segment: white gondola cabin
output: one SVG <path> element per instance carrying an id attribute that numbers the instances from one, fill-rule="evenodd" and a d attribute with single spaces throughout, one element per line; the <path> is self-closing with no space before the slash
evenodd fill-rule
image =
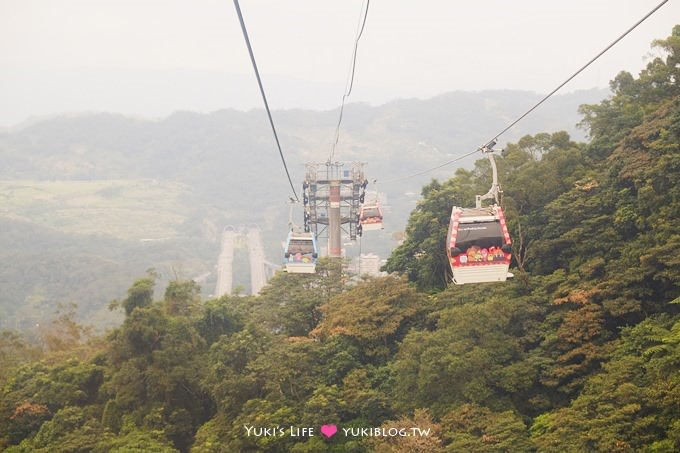
<path id="1" fill-rule="evenodd" d="M 508 271 L 511 259 L 511 241 L 502 209 L 497 205 L 481 208 L 467 208 L 453 207 L 447 239 L 447 252 L 455 284 L 494 282 L 504 281 L 511 275 Z"/>
<path id="2" fill-rule="evenodd" d="M 318 250 L 316 240 L 312 232 L 306 232 L 290 231 L 287 239 L 284 256 L 284 270 L 291 273 L 315 273 L 318 256 Z"/>

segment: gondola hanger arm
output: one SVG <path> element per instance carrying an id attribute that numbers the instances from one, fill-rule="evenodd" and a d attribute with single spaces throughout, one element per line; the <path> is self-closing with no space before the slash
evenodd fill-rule
<path id="1" fill-rule="evenodd" d="M 486 194 L 482 195 L 476 195 L 476 208 L 481 208 L 483 200 L 491 199 L 493 198 L 496 204 L 500 204 L 499 197 L 502 191 L 498 182 L 498 175 L 496 163 L 495 163 L 493 146 L 497 143 L 494 140 L 480 147 L 480 151 L 484 154 L 486 154 L 490 162 L 492 173 L 492 186 Z"/>

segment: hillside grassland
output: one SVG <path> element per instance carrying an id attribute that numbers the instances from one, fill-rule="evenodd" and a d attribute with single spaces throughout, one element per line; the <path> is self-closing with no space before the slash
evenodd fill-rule
<path id="1" fill-rule="evenodd" d="M 187 218 L 182 213 L 187 211 L 185 198 L 192 192 L 185 184 L 169 181 L 137 180 L 0 180 L 0 202 L 4 214 L 67 233 L 90 234 L 102 234 L 121 239 L 163 239 L 177 236 L 179 228 Z"/>

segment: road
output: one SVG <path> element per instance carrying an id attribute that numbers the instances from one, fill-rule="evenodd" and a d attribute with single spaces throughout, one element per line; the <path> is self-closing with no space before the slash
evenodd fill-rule
<path id="1" fill-rule="evenodd" d="M 250 267 L 251 294 L 256 295 L 266 284 L 272 267 L 265 260 L 265 255 L 259 227 L 256 225 L 251 225 L 247 227 L 239 227 L 237 231 L 233 226 L 226 226 L 222 234 L 221 245 L 221 251 L 218 258 L 217 269 L 217 281 L 215 293 L 215 297 L 220 297 L 226 294 L 231 294 L 233 289 L 233 269 L 234 251 L 238 239 L 245 235 L 247 243 Z"/>
<path id="2" fill-rule="evenodd" d="M 247 233 L 248 250 L 249 254 L 250 268 L 251 290 L 251 294 L 258 294 L 261 289 L 267 284 L 267 274 L 265 266 L 265 255 L 259 227 L 255 226 L 250 226 Z"/>
<path id="3" fill-rule="evenodd" d="M 215 293 L 215 297 L 220 297 L 226 294 L 231 294 L 232 290 L 232 277 L 233 267 L 234 245 L 236 237 L 236 231 L 231 227 L 227 227 L 223 230 L 221 242 L 221 252 L 218 258 L 217 269 L 217 281 Z"/>

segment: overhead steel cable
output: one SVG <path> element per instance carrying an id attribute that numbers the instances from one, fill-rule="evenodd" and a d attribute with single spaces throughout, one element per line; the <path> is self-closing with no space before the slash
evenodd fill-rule
<path id="1" fill-rule="evenodd" d="M 496 143 L 498 138 L 505 133 L 522 120 L 577 76 L 636 28 L 651 16 L 665 4 L 670 0 L 664 0 L 654 8 L 616 39 L 563 82 L 554 89 L 529 109 L 483 145 L 474 151 L 463 155 L 437 166 L 408 176 L 381 182 L 385 183 L 389 183 L 403 180 L 431 172 L 476 153 L 482 150 L 491 148 Z"/>
<path id="2" fill-rule="evenodd" d="M 497 139 L 543 103 L 593 63 L 608 51 L 615 45 L 636 28 L 652 15 L 666 3 L 670 0 L 664 0 L 616 39 L 601 51 L 562 83 L 559 85 L 533 106 L 485 144 L 485 146 L 497 141 Z"/>
<path id="3" fill-rule="evenodd" d="M 348 80 L 346 83 L 346 90 L 342 98 L 338 122 L 336 127 L 335 136 L 328 162 L 332 162 L 334 158 L 335 150 L 339 140 L 340 128 L 343 117 L 345 103 L 346 99 L 350 96 L 353 86 L 355 72 L 359 41 L 363 33 L 365 26 L 368 12 L 370 4 L 370 0 L 366 0 L 366 4 L 365 11 L 362 3 L 363 18 L 360 23 L 359 30 L 356 37 L 352 58 L 352 61 L 348 75 Z"/>
<path id="4" fill-rule="evenodd" d="M 431 168 L 402 177 L 384 181 L 379 181 L 383 184 L 388 184 L 408 179 L 425 174 L 446 166 L 450 164 L 463 159 L 476 153 L 480 151 L 480 148 L 475 150 L 467 153 L 468 154 L 461 155 L 453 159 L 443 163 L 435 167 Z"/>
<path id="5" fill-rule="evenodd" d="M 238 0 L 234 0 L 234 4 L 240 23 L 243 34 L 245 40 L 252 64 L 263 100 L 275 140 L 287 178 L 296 201 L 300 202 L 298 197 L 291 178 L 282 150 L 276 129 L 272 117 L 263 86 L 252 48 L 248 35 L 244 20 L 241 11 Z"/>

